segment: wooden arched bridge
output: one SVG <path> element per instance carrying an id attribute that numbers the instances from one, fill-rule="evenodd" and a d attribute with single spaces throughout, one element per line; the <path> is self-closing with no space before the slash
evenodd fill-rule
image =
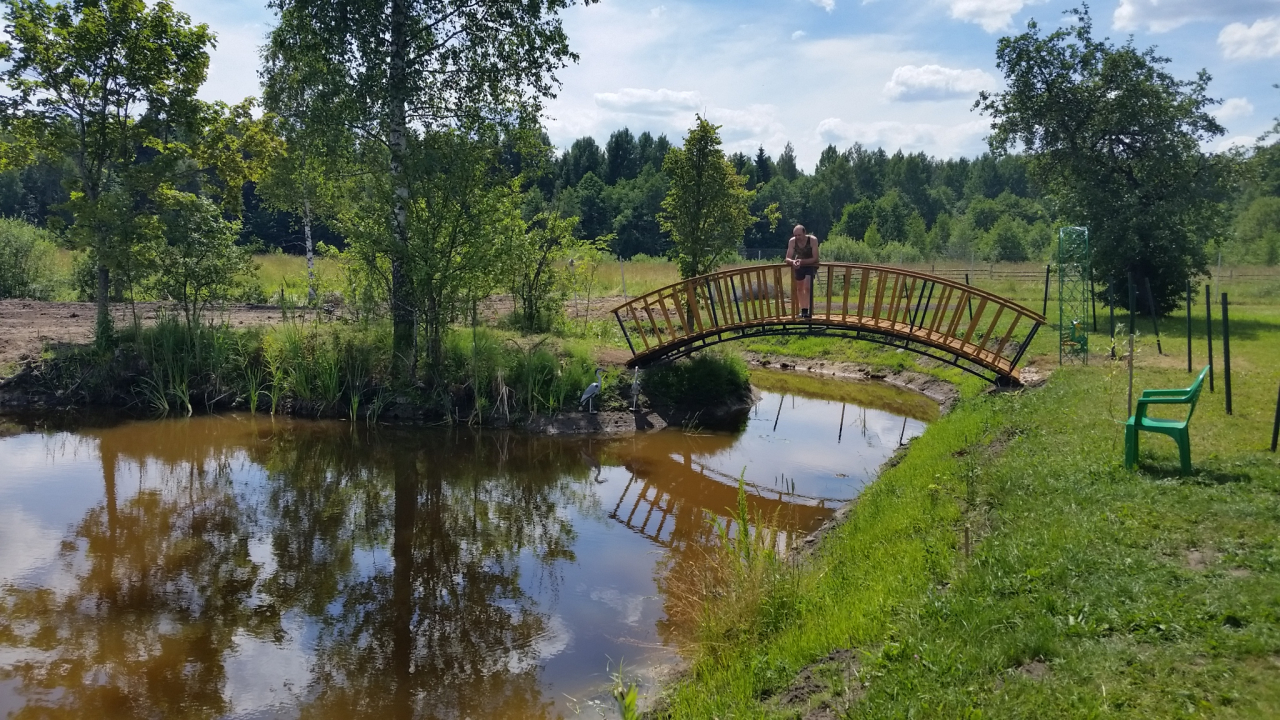
<path id="1" fill-rule="evenodd" d="M 998 384 L 1019 384 L 1018 363 L 1046 318 L 1025 307 L 993 293 L 941 277 L 899 268 L 843 263 L 823 263 L 813 284 L 811 317 L 801 318 L 790 267 L 784 264 L 746 266 L 684 280 L 630 300 L 612 310 L 634 355 L 627 367 L 642 368 L 684 356 L 719 343 L 751 337 L 800 334 L 835 335 L 898 347 L 939 360 Z"/>

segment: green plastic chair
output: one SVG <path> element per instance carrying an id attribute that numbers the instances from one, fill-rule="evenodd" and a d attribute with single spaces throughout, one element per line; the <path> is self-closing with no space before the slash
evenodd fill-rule
<path id="1" fill-rule="evenodd" d="M 1159 433 L 1170 437 L 1178 444 L 1182 475 L 1192 473 L 1188 425 L 1194 412 L 1205 379 L 1210 369 L 1206 366 L 1191 386 L 1184 389 L 1159 389 L 1145 390 L 1138 401 L 1135 414 L 1127 420 L 1125 435 L 1125 465 L 1129 468 L 1136 467 L 1138 460 L 1140 432 Z M 1170 420 L 1146 417 L 1150 405 L 1190 405 L 1185 420 Z"/>

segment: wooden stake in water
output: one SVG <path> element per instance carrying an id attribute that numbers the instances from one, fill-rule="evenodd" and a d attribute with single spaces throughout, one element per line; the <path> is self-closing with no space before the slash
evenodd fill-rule
<path id="1" fill-rule="evenodd" d="M 1222 312 L 1223 342 L 1224 376 L 1225 402 L 1226 413 L 1231 416 L 1232 412 L 1231 377 L 1230 368 L 1229 333 L 1228 300 L 1228 294 L 1224 291 L 1221 295 Z"/>
<path id="2" fill-rule="evenodd" d="M 1213 337 L 1211 307 L 1211 286 L 1207 282 L 1205 287 L 1206 309 L 1207 337 L 1209 377 L 1209 386 L 1211 393 L 1215 391 L 1213 361 Z"/>
<path id="3" fill-rule="evenodd" d="M 838 432 L 838 444 L 842 441 L 843 422 L 845 415 L 846 404 L 842 403 L 839 431 Z"/>

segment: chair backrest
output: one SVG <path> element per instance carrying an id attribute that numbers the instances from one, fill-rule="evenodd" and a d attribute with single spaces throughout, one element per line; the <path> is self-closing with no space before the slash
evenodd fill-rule
<path id="1" fill-rule="evenodd" d="M 1187 422 L 1189 422 L 1197 404 L 1205 379 L 1209 372 L 1210 366 L 1205 366 L 1199 374 L 1197 378 L 1194 382 L 1188 389 L 1189 390 L 1187 398 L 1190 405 L 1187 417 Z"/>

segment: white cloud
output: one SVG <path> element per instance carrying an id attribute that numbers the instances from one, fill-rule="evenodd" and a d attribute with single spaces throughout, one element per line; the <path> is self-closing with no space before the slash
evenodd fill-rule
<path id="1" fill-rule="evenodd" d="M 807 35 L 805 32 L 800 30 L 798 30 L 792 33 L 791 38 L 794 41 L 799 40 Z"/>
<path id="2" fill-rule="evenodd" d="M 1233 23 L 1223 28 L 1217 39 L 1226 59 L 1260 59 L 1280 55 L 1280 16 L 1260 19 L 1249 25 L 1242 23 Z"/>
<path id="3" fill-rule="evenodd" d="M 1231 136 L 1223 139 L 1213 148 L 1214 152 L 1223 153 L 1227 152 L 1235 148 L 1248 148 L 1253 147 L 1256 143 L 1256 138 L 1248 136 Z"/>
<path id="4" fill-rule="evenodd" d="M 1190 22 L 1212 20 L 1234 20 L 1252 18 L 1275 11 L 1280 5 L 1280 0 L 1121 0 L 1113 15 L 1113 24 L 1116 29 L 1126 31 L 1145 29 L 1155 33 L 1167 32 Z"/>
<path id="5" fill-rule="evenodd" d="M 989 33 L 1009 28 L 1012 24 L 1012 17 L 1025 7 L 1046 0 L 948 0 L 951 18 L 978 24 Z"/>
<path id="6" fill-rule="evenodd" d="M 1224 101 L 1222 105 L 1213 113 L 1218 120 L 1222 121 L 1249 116 L 1253 114 L 1255 108 L 1247 98 L 1240 97 L 1238 98 L 1230 98 Z"/>
<path id="7" fill-rule="evenodd" d="M 666 9 L 665 5 L 661 5 L 655 7 L 651 9 L 650 13 L 650 17 L 655 18 L 659 18 L 666 13 Z"/>
<path id="8" fill-rule="evenodd" d="M 871 147 L 940 153 L 945 155 L 969 151 L 989 128 L 987 121 L 978 120 L 949 125 L 887 121 L 873 122 L 846 122 L 838 118 L 826 118 L 819 123 L 816 130 L 818 136 L 825 144 L 846 145 L 858 142 Z"/>
<path id="9" fill-rule="evenodd" d="M 698 110 L 702 105 L 702 100 L 698 93 L 693 91 L 673 91 L 665 88 L 656 90 L 636 88 L 626 88 L 616 92 L 596 93 L 594 97 L 595 103 L 599 107 L 619 113 L 643 115 L 666 115 L 674 112 Z"/>
<path id="10" fill-rule="evenodd" d="M 965 70 L 944 67 L 939 65 L 905 65 L 895 69 L 891 78 L 884 88 L 884 95 L 892 100 L 942 100 L 974 96 L 977 91 L 994 87 L 995 81 L 991 75 L 979 69 Z"/>
<path id="11" fill-rule="evenodd" d="M 809 0 L 814 4 L 824 9 L 829 13 L 833 11 L 836 5 L 835 0 Z"/>
<path id="12" fill-rule="evenodd" d="M 886 34 L 857 34 L 858 28 L 806 35 L 800 42 L 791 42 L 795 19 L 775 8 L 743 7 L 709 3 L 666 3 L 667 13 L 659 19 L 650 18 L 649 5 L 621 0 L 606 0 L 587 6 L 579 4 L 565 11 L 565 29 L 581 61 L 558 73 L 563 84 L 559 97 L 549 102 L 544 116 L 549 138 L 561 151 L 583 134 L 602 140 L 621 127 L 664 134 L 678 143 L 692 123 L 695 112 L 704 112 L 710 121 L 720 125 L 725 151 L 753 154 L 759 145 L 776 157 L 788 140 L 794 144 L 801 167 L 811 168 L 825 144 L 813 130 L 822 118 L 840 118 L 852 124 L 891 123 L 910 125 L 921 121 L 918 104 L 889 102 L 883 95 L 885 82 L 902 66 L 950 65 L 938 51 L 920 49 L 906 37 Z M 975 119 L 964 102 L 933 106 L 926 121 L 943 126 L 965 123 Z M 937 155 L 981 152 L 982 145 L 977 134 L 964 146 L 939 133 L 947 145 L 912 146 Z M 781 45 L 786 52 L 761 52 L 761 47 Z M 658 96 L 659 89 L 688 96 Z M 833 13 L 832 26 L 843 20 L 843 13 Z M 620 87 L 643 91 L 625 94 Z"/>

